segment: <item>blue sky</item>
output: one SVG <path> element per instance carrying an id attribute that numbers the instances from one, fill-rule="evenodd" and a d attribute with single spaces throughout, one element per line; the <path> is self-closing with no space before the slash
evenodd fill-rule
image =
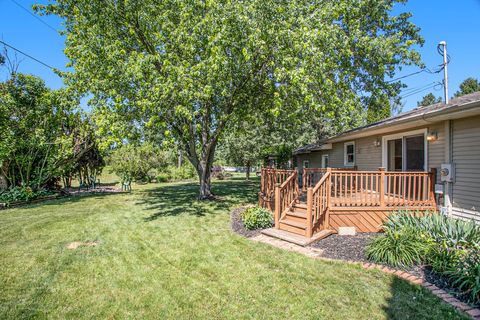
<path id="1" fill-rule="evenodd" d="M 405 5 L 399 5 L 393 12 L 409 11 L 413 13 L 412 21 L 421 28 L 421 34 L 425 40 L 425 45 L 421 48 L 417 48 L 421 54 L 423 62 L 431 69 L 435 69 L 442 62 L 442 58 L 436 51 L 437 43 L 443 40 L 447 42 L 448 53 L 452 57 L 449 66 L 449 77 L 450 97 L 457 90 L 461 81 L 470 76 L 480 78 L 480 0 L 411 0 Z M 18 6 L 15 1 L 31 11 L 31 5 L 35 3 L 43 3 L 47 1 L 14 0 L 0 0 L 0 39 L 52 66 L 64 70 L 67 60 L 63 53 L 64 39 L 47 26 Z M 22 60 L 19 71 L 41 76 L 51 88 L 58 88 L 62 86 L 62 80 L 47 68 L 29 59 L 18 55 Z M 412 89 L 422 87 L 443 79 L 443 73 L 433 75 L 426 72 L 403 79 L 408 86 L 405 96 Z M 443 96 L 442 88 L 439 86 L 402 99 L 405 105 L 404 110 L 408 110 L 416 106 L 416 102 L 426 93 L 431 92 L 438 96 Z M 39 19 L 56 29 L 60 29 L 60 18 L 48 16 Z M 419 69 L 415 67 L 404 67 L 397 76 L 407 75 Z M 4 71 L 0 76 L 1 81 L 7 76 Z"/>

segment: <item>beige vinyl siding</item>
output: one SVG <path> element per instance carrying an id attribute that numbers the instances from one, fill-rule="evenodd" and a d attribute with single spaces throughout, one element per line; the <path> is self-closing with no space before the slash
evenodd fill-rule
<path id="1" fill-rule="evenodd" d="M 343 142 L 341 143 L 335 143 L 332 145 L 332 149 L 327 152 L 324 152 L 324 154 L 328 154 L 329 156 L 329 166 L 333 168 L 343 168 L 344 166 L 344 144 Z"/>
<path id="2" fill-rule="evenodd" d="M 315 152 L 297 155 L 297 167 L 300 173 L 301 172 L 303 171 L 303 164 L 305 160 L 309 160 L 309 167 L 312 168 L 317 168 L 321 167 L 321 156 L 322 152 Z"/>
<path id="3" fill-rule="evenodd" d="M 381 145 L 377 146 L 373 145 L 376 140 L 381 141 L 381 136 L 372 136 L 370 137 L 361 138 L 356 140 L 356 165 L 359 170 L 364 170 L 368 171 L 373 170 L 378 170 L 378 168 L 382 166 L 382 149 Z"/>
<path id="4" fill-rule="evenodd" d="M 455 181 L 453 185 L 453 206 L 462 209 L 480 211 L 480 116 L 468 118 L 460 119 L 452 121 L 452 130 L 453 136 L 452 143 L 453 161 L 455 164 Z"/>

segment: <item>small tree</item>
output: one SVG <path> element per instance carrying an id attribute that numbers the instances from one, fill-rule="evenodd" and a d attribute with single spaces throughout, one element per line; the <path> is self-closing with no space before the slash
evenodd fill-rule
<path id="1" fill-rule="evenodd" d="M 472 77 L 470 77 L 466 79 L 460 84 L 460 90 L 455 93 L 453 97 L 460 97 L 460 96 L 480 91 L 480 82 L 476 79 Z"/>
<path id="2" fill-rule="evenodd" d="M 264 139 L 262 134 L 250 126 L 242 126 L 241 130 L 234 131 L 225 137 L 225 138 L 221 143 L 222 150 L 223 148 L 225 160 L 229 163 L 238 166 L 242 166 L 246 168 L 246 180 L 249 180 L 250 176 L 251 167 L 256 164 L 261 160 L 262 152 L 264 145 Z"/>
<path id="3" fill-rule="evenodd" d="M 158 148 L 149 143 L 145 143 L 139 146 L 136 146 L 132 144 L 125 144 L 112 152 L 108 160 L 108 164 L 110 165 L 111 171 L 121 178 L 123 182 L 135 180 L 139 181 L 144 180 L 150 181 L 149 172 L 150 170 L 164 168 L 167 166 L 167 158 L 164 152 L 163 152 Z"/>
<path id="4" fill-rule="evenodd" d="M 440 97 L 434 97 L 436 96 L 432 94 L 434 93 L 429 93 L 422 98 L 422 100 L 417 102 L 417 107 L 428 106 L 433 104 L 438 103 L 442 101 L 442 98 Z"/>

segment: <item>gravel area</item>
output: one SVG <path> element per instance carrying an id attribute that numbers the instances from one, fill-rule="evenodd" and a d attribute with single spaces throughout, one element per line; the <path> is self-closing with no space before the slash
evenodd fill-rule
<path id="1" fill-rule="evenodd" d="M 262 229 L 252 230 L 250 230 L 246 229 L 241 218 L 241 213 L 249 207 L 247 206 L 243 207 L 236 208 L 231 212 L 230 217 L 231 223 L 231 227 L 233 231 L 248 238 L 256 236 L 261 234 Z"/>

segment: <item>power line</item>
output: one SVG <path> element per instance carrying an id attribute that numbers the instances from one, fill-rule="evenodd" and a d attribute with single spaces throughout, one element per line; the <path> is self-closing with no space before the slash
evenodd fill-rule
<path id="1" fill-rule="evenodd" d="M 54 71 L 57 70 L 57 69 L 38 59 L 16 48 L 12 46 L 1 40 L 0 39 L 0 43 L 7 47 L 8 47 L 21 54 L 37 62 L 50 69 Z"/>
<path id="2" fill-rule="evenodd" d="M 56 33 L 58 34 L 58 30 L 57 30 L 52 26 L 39 17 L 23 6 L 15 0 L 11 0 L 11 2 L 12 2 L 25 11 L 43 24 L 52 30 Z"/>
<path id="3" fill-rule="evenodd" d="M 430 86 L 436 83 L 437 82 L 432 82 L 430 83 L 429 83 L 425 85 L 416 87 L 408 88 L 404 90 L 402 90 L 401 94 L 407 94 L 420 89 L 427 88 L 425 87 Z"/>
<path id="4" fill-rule="evenodd" d="M 438 84 L 439 83 L 435 83 L 431 85 L 421 89 L 417 89 L 417 90 L 406 94 L 402 96 L 399 97 L 402 99 L 403 99 L 417 94 L 430 89 L 433 88 L 435 88 Z"/>

